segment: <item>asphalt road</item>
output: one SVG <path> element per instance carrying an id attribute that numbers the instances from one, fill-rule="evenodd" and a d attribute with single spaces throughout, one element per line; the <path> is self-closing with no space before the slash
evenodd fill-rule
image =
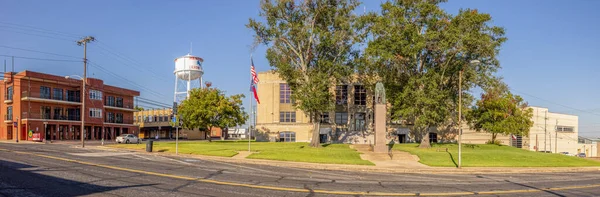
<path id="1" fill-rule="evenodd" d="M 153 155 L 126 151 L 119 152 L 76 148 L 69 145 L 47 144 L 10 144 L 0 143 L 0 196 L 147 196 L 151 197 L 184 196 L 307 196 L 420 195 L 451 195 L 462 196 L 466 195 L 489 196 L 600 196 L 600 172 L 521 174 L 416 174 L 407 173 L 399 174 L 364 172 L 331 171 L 300 169 L 249 164 L 239 164 Z"/>

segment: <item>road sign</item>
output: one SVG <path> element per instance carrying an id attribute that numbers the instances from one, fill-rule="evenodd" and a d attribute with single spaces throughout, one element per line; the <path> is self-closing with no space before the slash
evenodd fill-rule
<path id="1" fill-rule="evenodd" d="M 17 122 L 13 122 L 13 126 L 16 127 L 17 127 Z"/>
<path id="2" fill-rule="evenodd" d="M 33 131 L 31 130 L 29 130 L 28 135 L 29 138 L 32 138 L 33 136 Z"/>
<path id="3" fill-rule="evenodd" d="M 175 125 L 176 122 L 176 118 L 177 117 L 173 116 L 172 121 Z"/>

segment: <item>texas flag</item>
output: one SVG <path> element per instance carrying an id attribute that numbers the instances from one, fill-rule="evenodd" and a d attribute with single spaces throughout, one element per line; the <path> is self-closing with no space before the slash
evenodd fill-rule
<path id="1" fill-rule="evenodd" d="M 251 59 L 251 82 L 250 91 L 253 92 L 254 96 L 255 99 L 258 104 L 260 104 L 259 98 L 258 98 L 256 85 L 259 81 L 258 77 L 256 73 L 255 68 L 254 66 L 252 56 Z"/>

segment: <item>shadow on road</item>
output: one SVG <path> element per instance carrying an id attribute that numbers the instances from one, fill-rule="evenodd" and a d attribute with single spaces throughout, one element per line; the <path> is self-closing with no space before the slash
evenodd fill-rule
<path id="1" fill-rule="evenodd" d="M 525 187 L 537 190 L 540 190 L 545 192 L 556 196 L 564 197 L 566 196 L 552 191 L 536 187 L 520 183 L 513 182 L 508 180 L 503 180 L 509 183 Z"/>
<path id="2" fill-rule="evenodd" d="M 0 196 L 10 196 L 24 192 L 33 193 L 42 196 L 63 196 L 67 197 L 76 196 L 85 196 L 93 194 L 98 194 L 119 189 L 141 187 L 157 185 L 158 184 L 144 184 L 124 186 L 108 187 L 70 180 L 57 177 L 40 174 L 46 171 L 56 171 L 51 169 L 43 169 L 27 170 L 27 168 L 36 168 L 37 166 L 28 165 L 24 164 L 7 161 L 0 159 Z"/>

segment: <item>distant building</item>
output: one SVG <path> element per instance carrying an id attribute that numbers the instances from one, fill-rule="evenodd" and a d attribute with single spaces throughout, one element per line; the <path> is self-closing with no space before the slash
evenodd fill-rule
<path id="1" fill-rule="evenodd" d="M 148 109 L 143 111 L 139 111 L 134 113 L 135 119 L 135 124 L 140 126 L 140 133 L 139 137 L 145 139 L 154 139 L 158 136 L 159 139 L 176 139 L 176 129 L 173 125 L 172 121 L 173 117 L 172 113 L 172 109 Z M 197 129 L 192 130 L 182 129 L 180 126 L 179 131 L 179 138 L 184 139 L 206 139 L 206 131 L 200 131 Z"/>
<path id="2" fill-rule="evenodd" d="M 103 80 L 87 77 L 85 98 L 85 109 L 81 109 L 82 103 L 81 93 L 82 89 L 82 81 L 78 79 L 67 79 L 63 76 L 59 76 L 25 70 L 17 73 L 4 73 L 4 80 L 0 82 L 2 89 L 0 96 L 4 100 L 0 104 L 0 114 L 3 118 L 3 123 L 0 129 L 0 140 L 33 140 L 34 135 L 46 140 L 81 140 L 81 117 L 85 118 L 85 140 L 114 140 L 118 135 L 126 133 L 138 134 L 140 128 L 133 124 L 133 98 L 141 94 L 137 91 L 104 84 Z"/>

